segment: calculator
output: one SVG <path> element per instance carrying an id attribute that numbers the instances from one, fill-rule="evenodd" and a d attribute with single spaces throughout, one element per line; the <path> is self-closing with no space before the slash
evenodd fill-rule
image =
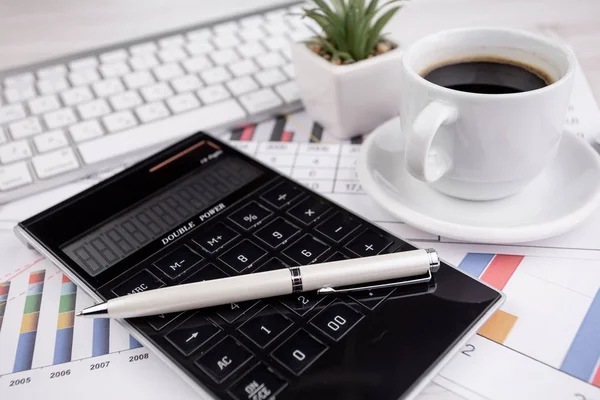
<path id="1" fill-rule="evenodd" d="M 92 187 L 16 225 L 14 233 L 53 262 L 85 292 L 98 302 L 158 288 L 322 262 L 412 250 L 417 247 L 206 133 L 199 132 L 168 147 Z M 371 289 L 352 288 L 332 294 L 305 292 L 195 310 L 118 320 L 133 336 L 179 374 L 203 399 L 253 400 L 264 399 L 378 399 L 387 400 L 413 398 L 464 343 L 505 300 L 502 293 L 443 261 L 430 280 L 412 285 Z"/>

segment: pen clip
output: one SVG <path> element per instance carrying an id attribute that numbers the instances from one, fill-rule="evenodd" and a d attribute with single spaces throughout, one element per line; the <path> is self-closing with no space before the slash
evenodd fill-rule
<path id="1" fill-rule="evenodd" d="M 345 289 L 337 289 L 330 287 L 325 287 L 317 290 L 317 294 L 323 295 L 332 294 L 353 292 L 367 290 L 395 287 L 404 286 L 429 282 L 433 278 L 430 270 L 429 269 L 426 277 L 425 277 L 395 282 L 391 282 L 383 284 L 349 288 Z"/>

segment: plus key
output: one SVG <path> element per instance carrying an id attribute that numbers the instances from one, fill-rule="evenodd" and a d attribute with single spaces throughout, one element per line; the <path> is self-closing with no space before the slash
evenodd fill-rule
<path id="1" fill-rule="evenodd" d="M 301 191 L 294 185 L 288 182 L 283 182 L 267 192 L 261 197 L 266 201 L 275 207 L 280 209 L 287 205 L 301 194 Z"/>

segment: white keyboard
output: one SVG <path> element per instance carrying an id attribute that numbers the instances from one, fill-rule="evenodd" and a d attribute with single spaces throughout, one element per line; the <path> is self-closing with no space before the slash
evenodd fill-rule
<path id="1" fill-rule="evenodd" d="M 311 37 L 308 21 L 288 14 L 299 10 L 299 1 L 288 5 L 205 25 L 159 35 L 0 73 L 0 204 L 66 183 L 140 158 L 200 130 L 223 130 L 266 119 L 278 114 L 295 111 L 301 107 L 291 62 L 290 44 Z"/>

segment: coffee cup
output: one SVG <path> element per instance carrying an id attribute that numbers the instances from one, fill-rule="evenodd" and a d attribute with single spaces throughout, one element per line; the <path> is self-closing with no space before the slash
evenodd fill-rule
<path id="1" fill-rule="evenodd" d="M 569 49 L 549 39 L 524 31 L 501 28 L 470 27 L 439 32 L 425 37 L 412 44 L 403 54 L 401 70 L 403 90 L 400 94 L 400 118 L 404 150 L 405 167 L 411 175 L 447 195 L 466 200 L 493 200 L 513 195 L 525 187 L 542 172 L 555 156 L 561 141 L 564 123 L 570 100 L 575 70 L 575 57 Z"/>

